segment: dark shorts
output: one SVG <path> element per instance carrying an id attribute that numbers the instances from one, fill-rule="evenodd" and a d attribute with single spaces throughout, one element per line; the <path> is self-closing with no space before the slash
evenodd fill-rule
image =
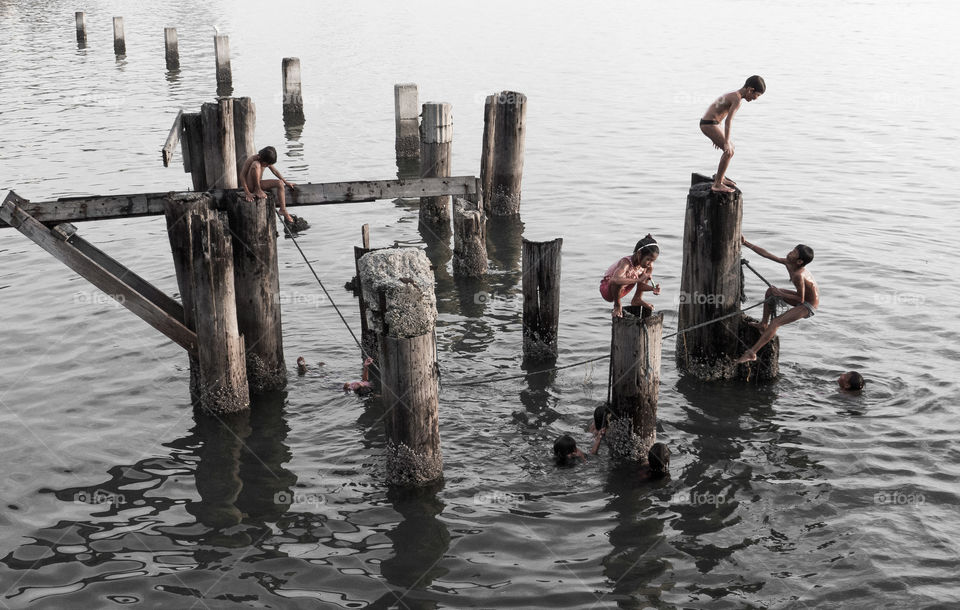
<path id="1" fill-rule="evenodd" d="M 719 125 L 719 121 L 715 120 L 700 119 L 700 125 Z"/>

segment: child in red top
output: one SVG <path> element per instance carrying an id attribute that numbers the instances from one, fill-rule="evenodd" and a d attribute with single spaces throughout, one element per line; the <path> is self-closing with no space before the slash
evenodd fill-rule
<path id="1" fill-rule="evenodd" d="M 616 317 L 622 317 L 622 306 L 620 300 L 625 296 L 636 286 L 637 291 L 630 303 L 634 306 L 641 305 L 652 310 L 655 306 L 643 300 L 642 296 L 644 291 L 651 291 L 655 295 L 660 295 L 660 286 L 647 283 L 652 280 L 653 263 L 659 256 L 659 249 L 656 240 L 648 233 L 644 238 L 637 242 L 632 256 L 622 258 L 613 264 L 606 272 L 600 284 L 600 293 L 604 300 L 614 303 L 612 315 Z"/>

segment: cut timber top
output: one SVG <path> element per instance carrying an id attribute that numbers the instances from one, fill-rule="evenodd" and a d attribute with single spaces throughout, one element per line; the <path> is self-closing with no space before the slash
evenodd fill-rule
<path id="1" fill-rule="evenodd" d="M 476 200 L 479 192 L 478 180 L 473 175 L 441 178 L 425 178 L 405 180 L 391 180 L 298 184 L 296 190 L 287 189 L 287 206 L 320 205 L 373 201 L 385 199 L 411 198 L 454 195 Z M 164 200 L 170 196 L 183 195 L 188 193 L 165 192 L 139 194 L 75 197 L 43 202 L 28 202 L 21 199 L 20 207 L 32 217 L 43 223 L 56 223 L 111 219 L 164 214 Z M 0 222 L 0 228 L 10 225 Z"/>

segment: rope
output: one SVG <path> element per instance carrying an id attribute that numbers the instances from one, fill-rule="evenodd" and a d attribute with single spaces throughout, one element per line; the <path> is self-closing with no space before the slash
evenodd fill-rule
<path id="1" fill-rule="evenodd" d="M 661 339 L 666 339 L 706 326 L 716 323 L 762 305 L 768 301 L 778 297 L 771 296 L 751 306 L 731 313 L 709 321 L 685 328 L 684 329 L 665 336 Z"/>
<path id="2" fill-rule="evenodd" d="M 743 265 L 750 269 L 751 271 L 769 287 L 774 286 L 756 270 L 750 264 L 746 259 L 741 259 L 741 265 Z"/>
<path id="3" fill-rule="evenodd" d="M 291 238 L 297 249 L 315 278 L 345 326 L 361 352 L 363 358 L 367 358 L 368 356 L 360 342 L 351 328 L 340 310 L 323 284 L 314 268 L 308 259 L 297 241 L 294 232 L 280 212 L 275 210 L 288 234 Z"/>

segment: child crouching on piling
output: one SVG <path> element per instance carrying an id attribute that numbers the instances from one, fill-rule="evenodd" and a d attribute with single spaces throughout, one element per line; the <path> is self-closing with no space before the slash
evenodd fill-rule
<path id="1" fill-rule="evenodd" d="M 296 185 L 284 179 L 274 165 L 277 160 L 277 154 L 275 148 L 271 146 L 267 146 L 245 160 L 239 176 L 240 185 L 244 192 L 246 201 L 252 201 L 256 198 L 267 198 L 265 189 L 276 189 L 277 197 L 281 214 L 289 224 L 295 223 L 294 218 L 286 211 L 285 192 L 285 186 L 295 189 Z M 262 179 L 262 173 L 265 168 L 271 171 L 278 179 Z"/>
<path id="2" fill-rule="evenodd" d="M 635 286 L 637 290 L 631 301 L 632 306 L 643 306 L 651 310 L 655 307 L 642 299 L 644 292 L 651 292 L 655 295 L 660 295 L 660 284 L 651 285 L 653 266 L 653 262 L 657 260 L 660 250 L 655 239 L 649 233 L 637 243 L 632 256 L 623 257 L 613 264 L 606 272 L 600 284 L 600 295 L 608 302 L 614 302 L 614 307 L 612 313 L 613 317 L 622 317 L 621 298 L 627 295 Z"/>

